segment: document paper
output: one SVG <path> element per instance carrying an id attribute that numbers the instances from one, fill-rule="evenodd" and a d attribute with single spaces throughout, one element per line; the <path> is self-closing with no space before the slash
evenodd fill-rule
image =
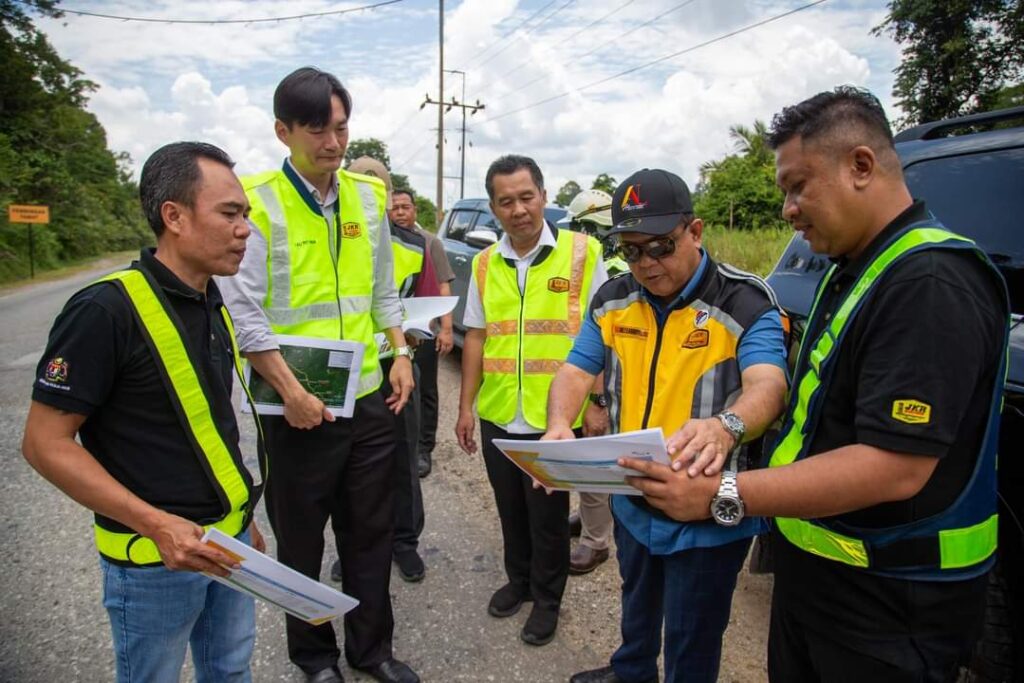
<path id="1" fill-rule="evenodd" d="M 210 528 L 203 537 L 203 542 L 213 546 L 235 559 L 242 567 L 232 571 L 228 578 L 207 574 L 211 578 L 234 589 L 264 601 L 298 618 L 315 625 L 321 624 L 336 618 L 355 608 L 359 604 L 358 600 L 305 576 L 215 528 Z"/>
<path id="2" fill-rule="evenodd" d="M 642 495 L 639 491 L 625 483 L 625 476 L 641 476 L 639 472 L 617 466 L 617 458 L 630 457 L 666 464 L 670 463 L 662 432 L 658 427 L 645 430 L 595 437 L 557 441 L 526 441 L 510 439 L 495 439 L 494 444 L 522 470 L 549 489 L 632 495 Z"/>
<path id="3" fill-rule="evenodd" d="M 319 398 L 335 417 L 352 417 L 354 410 L 363 356 L 365 347 L 361 343 L 343 340 L 331 340 L 283 335 L 277 335 L 282 356 L 298 380 L 306 390 Z M 247 364 L 245 370 L 247 382 L 258 414 L 284 415 L 284 402 L 274 388 Z M 241 411 L 247 413 L 252 412 L 244 394 L 241 400 Z"/>

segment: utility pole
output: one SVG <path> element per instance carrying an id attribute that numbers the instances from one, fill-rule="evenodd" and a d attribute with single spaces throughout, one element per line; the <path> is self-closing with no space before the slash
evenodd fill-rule
<path id="1" fill-rule="evenodd" d="M 436 225 L 439 230 L 441 228 L 443 215 L 443 150 L 444 144 L 443 111 L 439 106 L 438 111 L 437 171 L 436 202 Z M 443 100 L 444 96 L 444 0 L 439 0 L 439 99 Z"/>
<path id="2" fill-rule="evenodd" d="M 457 73 L 463 75 L 463 101 L 459 101 L 453 96 L 449 102 L 431 100 L 429 93 L 421 105 L 421 109 L 428 104 L 439 105 L 439 112 L 447 113 L 453 108 L 460 108 L 462 112 L 462 125 L 461 129 L 462 139 L 460 180 L 460 199 L 464 197 L 465 162 L 466 144 L 466 111 L 470 109 L 470 115 L 474 115 L 477 111 L 485 109 L 485 105 L 479 102 L 479 98 L 475 104 L 465 104 L 465 72 L 454 70 L 445 70 L 446 73 Z"/>

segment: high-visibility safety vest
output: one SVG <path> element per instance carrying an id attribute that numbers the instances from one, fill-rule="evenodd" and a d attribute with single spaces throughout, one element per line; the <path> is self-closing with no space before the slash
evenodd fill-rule
<path id="1" fill-rule="evenodd" d="M 613 257 L 606 258 L 604 262 L 606 270 L 609 276 L 612 277 L 629 272 L 628 264 L 621 256 L 611 256 Z"/>
<path id="2" fill-rule="evenodd" d="M 937 570 L 949 576 L 979 574 L 997 547 L 996 459 L 1002 387 L 1005 378 L 1007 341 L 1005 337 L 984 438 L 971 476 L 964 490 L 946 510 L 924 519 L 897 526 L 878 529 L 855 528 L 835 520 L 776 518 L 777 527 L 789 542 L 807 552 L 865 570 L 911 579 L 933 577 Z M 954 249 L 974 251 L 992 270 L 1003 291 L 1002 305 L 1009 320 L 1009 304 L 1002 278 L 984 253 L 973 242 L 941 228 L 919 223 L 897 236 L 877 254 L 847 294 L 817 339 L 802 339 L 794 388 L 779 439 L 768 464 L 772 467 L 783 466 L 812 455 L 808 452 L 821 418 L 821 408 L 827 397 L 841 347 L 850 325 L 886 272 L 906 257 L 926 249 Z M 821 297 L 835 271 L 834 265 L 821 281 L 806 329 L 814 325 Z"/>
<path id="3" fill-rule="evenodd" d="M 558 230 L 556 247 L 543 247 L 527 270 L 524 291 L 520 293 L 515 264 L 501 256 L 495 244 L 477 254 L 473 262 L 473 272 L 485 313 L 486 337 L 483 348 L 483 374 L 477 407 L 480 418 L 499 425 L 513 422 L 521 395 L 523 418 L 535 429 L 545 429 L 548 390 L 556 371 L 565 360 L 581 327 L 586 310 L 585 294 L 589 292 L 595 268 L 601 257 L 601 245 L 594 239 L 578 232 Z M 582 412 L 575 425 L 581 424 Z"/>
<path id="4" fill-rule="evenodd" d="M 273 333 L 360 342 L 366 345 L 356 397 L 362 397 L 376 390 L 382 381 L 381 367 L 374 349 L 374 323 L 372 317 L 373 283 L 379 236 L 385 212 L 386 190 L 382 180 L 338 170 L 338 198 L 333 215 L 324 216 L 318 203 L 289 164 L 285 162 L 283 169 L 240 178 L 252 208 L 249 219 L 262 234 L 268 246 L 268 287 L 263 306 Z"/>
<path id="5" fill-rule="evenodd" d="M 203 528 L 213 527 L 233 537 L 247 527 L 267 479 L 268 471 L 265 457 L 260 460 L 262 482 L 254 486 L 251 494 L 230 446 L 222 437 L 214 419 L 201 376 L 190 360 L 186 344 L 187 335 L 169 314 L 170 304 L 158 285 L 140 270 L 126 270 L 110 274 L 97 282 L 114 282 L 131 305 L 135 318 L 142 329 L 147 342 L 183 428 L 194 448 L 222 504 L 224 516 Z M 150 538 L 132 532 L 124 532 L 107 529 L 97 520 L 94 529 L 97 549 L 106 558 L 117 563 L 143 566 L 163 563 L 156 545 Z M 233 326 L 226 307 L 221 304 L 220 311 L 231 339 L 236 374 L 247 396 L 249 392 L 244 378 Z M 262 429 L 254 409 L 257 432 L 262 443 Z"/>
<path id="6" fill-rule="evenodd" d="M 391 225 L 391 244 L 393 256 L 395 286 L 401 298 L 410 297 L 414 295 L 420 273 L 422 272 L 425 246 L 425 240 L 419 235 L 407 230 Z M 376 332 L 375 339 L 379 359 L 391 358 L 395 355 L 390 340 L 384 332 Z"/>
<path id="7" fill-rule="evenodd" d="M 702 274 L 686 299 L 676 302 L 660 321 L 652 304 L 632 274 L 612 279 L 599 290 L 591 305 L 607 351 L 605 379 L 611 433 L 618 433 L 660 426 L 667 438 L 689 420 L 709 418 L 733 404 L 743 388 L 737 352 L 742 335 L 769 310 L 775 309 L 785 318 L 771 289 L 761 278 L 707 258 Z M 730 455 L 729 469 L 745 470 L 758 464 L 748 461 L 747 445 Z"/>

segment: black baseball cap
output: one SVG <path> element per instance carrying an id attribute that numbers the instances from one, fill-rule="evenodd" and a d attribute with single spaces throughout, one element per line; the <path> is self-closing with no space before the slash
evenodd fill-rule
<path id="1" fill-rule="evenodd" d="M 613 226 L 608 235 L 626 232 L 636 232 L 659 236 L 668 234 L 681 222 L 684 215 L 694 213 L 689 188 L 679 176 L 661 169 L 643 169 L 634 173 L 621 183 L 614 193 L 611 208 Z"/>

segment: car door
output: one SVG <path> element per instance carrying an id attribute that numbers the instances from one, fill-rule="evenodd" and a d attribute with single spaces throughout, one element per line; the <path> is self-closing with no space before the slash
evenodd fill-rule
<path id="1" fill-rule="evenodd" d="M 468 283 L 471 276 L 472 259 L 480 249 L 469 245 L 464 241 L 466 234 L 472 229 L 480 213 L 475 210 L 454 208 L 446 221 L 442 235 L 444 247 L 455 278 L 450 284 L 453 295 L 460 297 L 453 314 L 453 322 L 456 334 L 460 338 L 464 334 L 463 317 Z"/>

